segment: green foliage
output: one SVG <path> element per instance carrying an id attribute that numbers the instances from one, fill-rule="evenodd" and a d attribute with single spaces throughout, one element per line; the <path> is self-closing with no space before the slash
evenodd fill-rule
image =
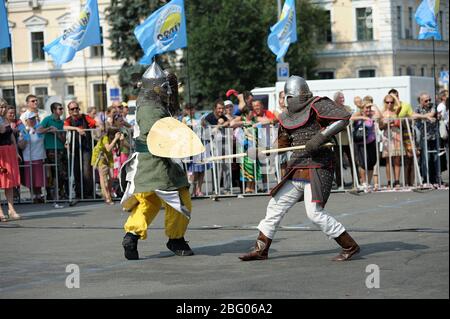
<path id="1" fill-rule="evenodd" d="M 185 6 L 187 25 L 188 47 L 184 49 L 184 56 L 181 62 L 183 67 L 178 72 L 178 77 L 184 85 L 185 100 L 191 99 L 200 108 L 204 107 L 209 108 L 211 102 L 218 98 L 225 98 L 225 93 L 230 87 L 239 91 L 252 89 L 256 87 L 272 86 L 276 80 L 276 65 L 275 56 L 266 45 L 270 27 L 277 22 L 277 0 L 185 0 Z M 132 32 L 137 25 L 165 2 L 153 0 L 127 0 L 117 1 L 113 0 L 107 14 L 107 18 L 111 26 L 110 38 L 112 42 L 111 49 L 117 58 L 127 59 L 121 71 L 120 81 L 125 95 L 133 93 L 132 88 L 128 88 L 131 74 L 137 69 L 130 69 L 143 54 L 143 53 Z M 313 78 L 316 65 L 314 53 L 319 47 L 315 35 L 324 33 L 320 26 L 326 25 L 324 11 L 314 5 L 308 0 L 296 0 L 298 42 L 291 44 L 284 60 L 290 64 L 290 73 Z M 167 64 L 172 54 L 159 56 L 157 60 Z M 186 83 L 189 75 L 190 83 Z"/>

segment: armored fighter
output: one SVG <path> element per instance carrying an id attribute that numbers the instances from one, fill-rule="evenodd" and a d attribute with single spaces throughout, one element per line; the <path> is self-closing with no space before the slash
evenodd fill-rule
<path id="1" fill-rule="evenodd" d="M 184 237 L 190 220 L 191 210 L 191 200 L 189 192 L 189 183 L 181 166 L 168 156 L 164 157 L 157 156 L 149 150 L 148 141 L 149 134 L 155 123 L 162 119 L 176 120 L 172 118 L 180 109 L 178 97 L 178 83 L 175 75 L 163 70 L 154 62 L 143 75 L 140 92 L 137 100 L 136 123 L 134 134 L 136 151 L 122 167 L 121 174 L 121 184 L 124 189 L 124 195 L 121 201 L 124 210 L 130 211 L 130 215 L 124 226 L 126 233 L 122 243 L 124 249 L 125 257 L 130 260 L 140 259 L 137 248 L 139 238 L 145 240 L 147 236 L 147 228 L 159 212 L 161 206 L 165 206 L 165 234 L 169 238 L 166 246 L 177 255 L 184 256 L 193 255 L 192 251 Z M 165 132 L 168 136 L 177 132 Z M 156 145 L 164 144 L 156 140 Z"/>
<path id="2" fill-rule="evenodd" d="M 268 252 L 277 228 L 285 214 L 299 201 L 304 201 L 308 218 L 330 238 L 334 238 L 343 250 L 332 260 L 337 261 L 344 261 L 349 259 L 360 250 L 359 246 L 347 232 L 342 224 L 327 213 L 325 209 L 331 190 L 334 173 L 333 150 L 323 145 L 331 140 L 333 136 L 345 129 L 349 123 L 350 113 L 338 106 L 331 99 L 313 96 L 305 80 L 298 76 L 292 76 L 286 81 L 284 89 L 287 112 L 282 113 L 279 118 L 280 124 L 278 147 L 306 146 L 302 149 L 294 151 L 288 164 L 287 172 L 283 179 L 271 192 L 272 197 L 267 207 L 266 216 L 258 225 L 259 233 L 253 250 L 239 257 L 242 261 L 263 260 L 268 258 Z"/>

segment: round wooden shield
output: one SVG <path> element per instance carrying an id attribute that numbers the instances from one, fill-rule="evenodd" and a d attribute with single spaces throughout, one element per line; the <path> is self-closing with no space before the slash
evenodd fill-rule
<path id="1" fill-rule="evenodd" d="M 198 136 L 186 125 L 171 117 L 166 117 L 157 121 L 152 127 L 147 137 L 147 145 L 150 152 L 151 153 L 156 156 L 168 158 L 183 158 L 197 155 L 204 152 L 205 148 Z"/>

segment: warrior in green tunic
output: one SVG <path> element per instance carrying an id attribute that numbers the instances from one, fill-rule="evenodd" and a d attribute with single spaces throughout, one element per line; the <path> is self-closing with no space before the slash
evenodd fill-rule
<path id="1" fill-rule="evenodd" d="M 181 256 L 194 255 L 184 238 L 190 218 L 191 206 L 191 200 L 189 192 L 189 183 L 185 173 L 180 165 L 171 159 L 156 156 L 150 153 L 146 143 L 148 134 L 154 123 L 162 118 L 175 116 L 180 110 L 178 98 L 178 84 L 176 76 L 163 70 L 154 62 L 143 75 L 141 89 L 137 101 L 136 124 L 134 134 L 136 151 L 122 167 L 121 172 L 121 183 L 124 189 L 124 195 L 121 201 L 123 208 L 131 213 L 124 227 L 126 233 L 122 244 L 125 251 L 125 257 L 130 260 L 139 259 L 137 248 L 138 239 L 146 239 L 148 226 L 156 216 L 163 204 L 165 208 L 165 232 L 168 238 L 167 247 L 176 254 Z"/>

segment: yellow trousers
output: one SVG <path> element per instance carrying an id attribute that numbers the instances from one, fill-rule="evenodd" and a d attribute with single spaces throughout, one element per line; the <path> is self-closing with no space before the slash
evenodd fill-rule
<path id="1" fill-rule="evenodd" d="M 189 223 L 189 219 L 181 213 L 177 211 L 153 192 L 142 193 L 134 194 L 139 203 L 136 207 L 134 207 L 124 226 L 125 232 L 130 232 L 140 236 L 143 240 L 147 238 L 147 229 L 158 213 L 163 204 L 165 208 L 165 235 L 172 239 L 183 237 L 187 229 Z M 186 208 L 190 211 L 192 210 L 192 206 L 190 194 L 188 188 L 182 188 L 178 190 L 182 202 Z"/>

